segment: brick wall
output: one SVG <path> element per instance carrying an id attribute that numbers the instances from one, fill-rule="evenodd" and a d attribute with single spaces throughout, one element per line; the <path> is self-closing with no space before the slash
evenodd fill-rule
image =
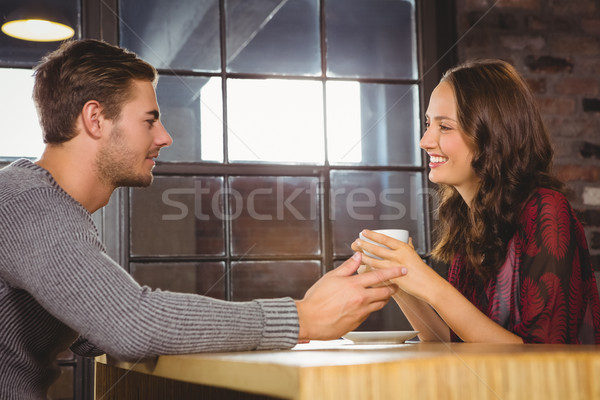
<path id="1" fill-rule="evenodd" d="M 459 62 L 474 58 L 500 58 L 513 64 L 528 81 L 536 94 L 545 123 L 554 140 L 556 152 L 555 169 L 558 175 L 568 185 L 568 197 L 584 225 L 595 271 L 600 271 L 600 0 L 456 0 L 458 44 L 456 48 Z"/>

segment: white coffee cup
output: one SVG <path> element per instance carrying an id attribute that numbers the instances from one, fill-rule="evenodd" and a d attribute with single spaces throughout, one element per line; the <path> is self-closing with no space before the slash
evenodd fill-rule
<path id="1" fill-rule="evenodd" d="M 372 231 L 383 234 L 406 243 L 408 243 L 409 236 L 409 232 L 407 230 L 399 229 L 381 229 Z M 359 238 L 364 241 L 379 245 L 383 247 L 387 247 L 377 243 L 376 243 L 369 239 L 363 236 L 362 231 L 359 235 Z M 381 258 L 374 255 L 364 250 L 364 254 L 372 258 L 381 259 Z"/>

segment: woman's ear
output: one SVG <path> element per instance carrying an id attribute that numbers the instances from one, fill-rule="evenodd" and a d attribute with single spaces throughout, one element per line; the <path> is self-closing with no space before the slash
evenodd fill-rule
<path id="1" fill-rule="evenodd" d="M 94 138 L 98 139 L 102 137 L 102 126 L 104 122 L 104 118 L 102 112 L 103 110 L 101 105 L 98 101 L 94 100 L 90 100 L 84 104 L 81 115 L 83 126 L 85 133 Z"/>

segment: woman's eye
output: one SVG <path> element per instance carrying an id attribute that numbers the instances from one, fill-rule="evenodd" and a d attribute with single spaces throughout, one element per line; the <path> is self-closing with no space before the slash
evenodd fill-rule
<path id="1" fill-rule="evenodd" d="M 444 131 L 449 130 L 452 128 L 448 126 L 446 126 L 441 124 L 439 127 L 440 127 L 440 130 Z"/>

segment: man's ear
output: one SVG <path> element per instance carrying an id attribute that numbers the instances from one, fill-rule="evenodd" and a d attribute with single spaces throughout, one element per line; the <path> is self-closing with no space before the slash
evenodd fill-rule
<path id="1" fill-rule="evenodd" d="M 102 113 L 103 109 L 101 105 L 98 101 L 94 100 L 90 100 L 84 104 L 81 114 L 81 119 L 86 133 L 90 136 L 97 139 L 101 138 L 102 134 L 102 129 L 105 119 Z"/>

